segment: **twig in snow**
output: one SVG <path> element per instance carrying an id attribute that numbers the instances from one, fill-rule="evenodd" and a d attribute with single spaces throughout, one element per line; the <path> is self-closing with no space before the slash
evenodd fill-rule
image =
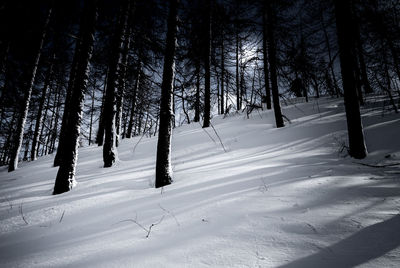
<path id="1" fill-rule="evenodd" d="M 206 129 L 201 126 L 200 121 L 199 124 L 204 131 L 215 144 L 216 142 L 212 137 L 206 130 Z"/>
<path id="2" fill-rule="evenodd" d="M 376 165 L 364 163 L 356 162 L 352 162 L 358 164 L 365 166 L 376 168 L 384 168 L 389 167 L 396 166 L 400 165 L 400 163 L 395 163 L 383 165 Z"/>
<path id="3" fill-rule="evenodd" d="M 163 220 L 165 216 L 164 214 L 157 223 L 153 223 L 147 228 L 145 227 L 137 221 L 137 216 L 136 214 L 136 219 L 128 219 L 120 221 L 114 224 L 112 225 L 114 225 L 125 222 L 132 222 L 136 224 L 138 226 L 145 231 L 146 231 L 146 238 L 148 238 L 150 236 L 151 230 L 153 227 L 161 223 Z"/>
<path id="4" fill-rule="evenodd" d="M 211 122 L 210 123 L 210 124 L 215 133 L 218 138 L 223 149 L 225 153 L 227 152 L 223 144 L 221 139 L 216 130 Z"/>
<path id="5" fill-rule="evenodd" d="M 61 223 L 63 219 L 65 212 L 65 210 L 64 210 L 59 221 L 59 223 Z"/>
<path id="6" fill-rule="evenodd" d="M 175 219 L 177 225 L 180 226 L 180 224 L 173 212 L 170 211 L 166 209 L 159 204 L 158 204 L 160 208 Z"/>
<path id="7" fill-rule="evenodd" d="M 22 206 L 24 204 L 21 203 L 19 207 L 19 211 L 23 220 L 27 226 L 29 224 L 25 218 L 25 215 L 24 217 Z"/>
<path id="8" fill-rule="evenodd" d="M 147 131 L 145 132 L 144 132 L 139 140 L 135 145 L 132 151 L 133 154 L 135 150 L 138 145 L 141 141 L 142 139 L 145 135 Z"/>

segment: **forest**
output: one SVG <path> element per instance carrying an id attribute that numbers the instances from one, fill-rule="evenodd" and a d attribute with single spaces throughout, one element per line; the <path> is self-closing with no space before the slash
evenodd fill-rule
<path id="1" fill-rule="evenodd" d="M 326 240 L 305 248 L 314 254 L 307 258 L 299 249 L 294 258 L 272 257 L 260 257 L 258 249 L 253 261 L 246 261 L 248 252 L 232 251 L 235 257 L 224 251 L 220 260 L 204 248 L 187 251 L 196 255 L 193 261 L 174 260 L 177 252 L 169 254 L 165 266 L 193 267 L 349 267 L 364 264 L 369 267 L 400 265 L 399 208 L 400 127 L 400 1 L 396 0 L 246 0 L 79 0 L 63 1 L 49 0 L 27 1 L 4 0 L 0 4 L 0 166 L 1 230 L 6 242 L 0 244 L 6 254 L 17 250 L 17 239 L 9 230 L 39 226 L 40 232 L 29 229 L 33 238 L 57 222 L 67 221 L 68 210 L 76 212 L 70 220 L 79 221 L 79 207 L 101 209 L 85 195 L 97 196 L 103 203 L 109 198 L 101 187 L 108 184 L 127 189 L 134 188 L 141 197 L 134 214 L 126 215 L 128 204 L 111 221 L 87 208 L 87 215 L 118 228 L 128 223 L 146 233 L 146 239 L 157 235 L 154 230 L 171 220 L 169 228 L 179 228 L 176 244 L 189 240 L 182 233 L 189 216 L 183 204 L 202 204 L 201 199 L 212 200 L 214 194 L 245 196 L 246 204 L 251 204 L 246 193 L 252 189 L 262 196 L 253 209 L 261 213 L 262 201 L 277 207 L 283 205 L 265 196 L 272 186 L 288 180 L 299 185 L 278 190 L 283 199 L 298 187 L 303 194 L 289 201 L 306 212 L 313 209 L 298 204 L 327 172 L 332 176 L 323 181 L 333 187 L 324 202 L 322 192 L 318 191 L 321 204 L 338 201 L 334 191 L 352 204 L 347 208 L 338 205 L 329 215 L 353 215 L 348 209 L 357 207 L 369 215 L 349 220 L 339 233 L 355 235 L 354 240 L 341 240 L 332 233 L 331 243 Z M 45 262 L 37 256 L 29 260 L 30 246 L 26 246 L 26 263 L 20 263 L 16 251 L 6 258 L 6 267 L 30 267 L 30 261 L 39 260 L 38 267 L 51 267 L 75 264 L 79 267 L 94 265 L 131 267 L 132 263 L 113 251 L 110 262 L 74 260 Z M 383 221 L 386 230 L 396 225 L 394 242 L 379 244 L 379 250 L 369 249 L 359 256 L 352 249 L 371 240 L 369 228 L 382 235 L 382 241 L 390 241 L 390 235 L 379 226 Z M 199 212 L 205 210 L 226 216 L 228 225 L 236 221 L 250 208 L 238 205 L 238 212 L 224 214 L 222 207 L 211 208 L 207 206 L 196 209 L 202 224 L 217 224 Z M 310 216 L 295 216 L 292 225 L 304 221 L 312 236 L 322 231 L 308 220 L 314 217 L 326 217 L 322 211 Z M 245 234 L 252 226 L 261 231 L 259 216 L 250 216 L 245 232 L 231 240 L 249 243 Z M 152 262 L 145 258 L 137 263 L 139 267 L 160 267 L 166 258 L 162 253 Z M 327 250 L 339 251 L 343 247 L 357 257 L 327 257 Z M 385 206 L 371 205 L 370 210 L 358 207 L 371 201 L 366 196 L 384 198 Z M 115 188 L 107 211 L 111 214 L 120 207 L 115 203 L 120 192 Z M 209 183 L 217 188 L 198 196 L 196 188 Z M 393 217 L 380 217 L 378 222 L 368 222 L 369 217 L 383 210 Z M 333 177 L 350 178 L 339 191 Z M 219 226 L 198 231 L 205 234 L 209 231 L 220 239 Z M 297 172 L 309 182 L 306 187 L 291 175 Z M 279 229 L 277 221 L 287 217 L 280 214 L 268 222 Z M 178 192 L 166 202 L 162 201 L 163 192 Z M 141 222 L 137 217 L 139 208 L 150 215 Z M 201 261 L 201 251 L 211 256 L 208 263 Z M 58 256 L 69 250 L 67 246 L 51 256 Z M 386 184 L 370 186 L 371 180 Z M 279 165 L 287 160 L 292 163 L 286 167 Z M 384 192 L 376 192 L 368 187 L 377 187 Z M 359 193 L 363 201 L 352 200 Z M 291 240 L 285 228 L 286 243 Z M 349 221 L 360 224 L 350 228 Z M 270 182 L 262 174 L 274 177 Z M 146 254 L 156 246 L 151 243 Z M 218 191 L 219 183 L 227 188 Z M 92 229 L 87 236 L 97 235 Z M 271 229 L 263 237 L 271 237 Z M 355 195 L 340 192 L 355 191 Z M 88 245 L 100 242 L 89 240 Z M 223 202 L 233 202 L 230 197 Z"/>

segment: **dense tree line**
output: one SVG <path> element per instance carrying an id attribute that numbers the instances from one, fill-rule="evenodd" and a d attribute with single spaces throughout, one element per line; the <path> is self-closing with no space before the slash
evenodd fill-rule
<path id="1" fill-rule="evenodd" d="M 54 166 L 59 167 L 54 194 L 68 191 L 74 186 L 78 147 L 95 144 L 103 147 L 104 167 L 111 167 L 118 159 L 118 146 L 123 139 L 141 135 L 158 135 L 156 188 L 172 183 L 170 142 L 173 126 L 199 121 L 204 129 L 210 126 L 213 115 L 231 113 L 253 107 L 263 107 L 274 110 L 276 127 L 285 127 L 285 116 L 281 110 L 280 103 L 290 97 L 315 98 L 325 95 L 344 98 L 348 125 L 349 153 L 352 157 L 363 158 L 367 155 L 360 113 L 366 94 L 387 94 L 396 113 L 399 104 L 394 101 L 394 95 L 400 94 L 400 5 L 395 1 L 371 0 L 364 1 L 314 0 L 281 1 L 273 0 L 242 1 L 238 0 L 204 0 L 182 1 L 137 0 L 13 1 L 7 0 L 0 3 L 0 145 L 0 162 L 12 171 L 16 169 L 20 160 L 34 161 L 40 156 L 54 153 Z"/>

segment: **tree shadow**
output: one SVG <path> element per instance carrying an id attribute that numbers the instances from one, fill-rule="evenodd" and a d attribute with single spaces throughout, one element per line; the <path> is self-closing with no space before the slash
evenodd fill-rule
<path id="1" fill-rule="evenodd" d="M 382 222 L 369 226 L 329 247 L 325 248 L 314 254 L 294 261 L 278 267 L 283 268 L 287 268 L 318 267 L 322 267 L 326 268 L 331 267 L 339 267 L 343 268 L 352 267 L 363 264 L 382 256 L 399 246 L 400 246 L 400 232 L 399 228 L 400 224 L 400 214 Z"/>

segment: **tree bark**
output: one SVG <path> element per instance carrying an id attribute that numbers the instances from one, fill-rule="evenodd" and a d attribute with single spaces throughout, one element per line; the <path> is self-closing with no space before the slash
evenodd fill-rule
<path id="1" fill-rule="evenodd" d="M 161 91 L 160 114 L 160 120 L 158 141 L 157 148 L 156 171 L 155 187 L 157 188 L 172 184 L 171 150 L 172 118 L 173 118 L 172 109 L 173 84 L 175 72 L 175 63 L 174 59 L 176 47 L 177 23 L 178 18 L 177 15 L 177 10 L 178 0 L 169 0 L 170 6 L 168 18 L 167 34 L 165 55 L 164 62 L 162 86 Z"/>
<path id="2" fill-rule="evenodd" d="M 349 152 L 350 156 L 359 159 L 365 158 L 367 154 L 367 151 L 364 139 L 363 129 L 360 112 L 359 102 L 357 98 L 357 94 L 356 83 L 354 75 L 355 66 L 354 65 L 354 43 L 352 27 L 353 23 L 351 11 L 351 1 L 334 0 L 336 20 L 338 41 L 339 45 L 340 62 L 344 94 L 344 99 L 346 114 L 348 131 L 349 147 Z"/>
<path id="3" fill-rule="evenodd" d="M 270 84 L 268 62 L 268 48 L 267 21 L 267 13 L 266 6 L 264 3 L 263 22 L 263 50 L 264 76 L 266 96 L 266 101 L 267 109 L 271 109 L 272 108 L 271 101 L 271 95 Z"/>
<path id="4" fill-rule="evenodd" d="M 210 83 L 210 72 L 211 68 L 210 67 L 211 45 L 211 0 L 207 0 L 206 2 L 207 8 L 206 6 L 207 11 L 206 18 L 206 39 L 204 60 L 205 64 L 204 63 L 205 71 L 205 84 L 204 105 L 203 128 L 206 128 L 210 126 L 211 101 L 210 90 L 211 92 Z"/>
<path id="5" fill-rule="evenodd" d="M 79 40 L 75 50 L 75 53 L 78 57 L 74 82 L 72 88 L 71 100 L 68 115 L 68 124 L 64 142 L 65 142 L 62 158 L 56 179 L 53 194 L 60 194 L 71 190 L 76 183 L 75 176 L 75 171 L 77 162 L 80 130 L 84 100 L 84 95 L 87 85 L 90 64 L 89 63 L 92 55 L 95 27 L 95 23 L 97 15 L 96 4 L 96 0 L 87 0 L 84 4 L 84 8 L 81 21 Z"/>
<path id="6" fill-rule="evenodd" d="M 282 116 L 279 98 L 279 93 L 277 79 L 276 53 L 275 40 L 274 34 L 275 22 L 273 7 L 271 5 L 271 0 L 265 0 L 266 9 L 267 13 L 267 25 L 268 47 L 268 56 L 270 68 L 271 82 L 271 87 L 272 95 L 274 110 L 276 124 L 277 128 L 284 127 L 283 117 Z"/>

